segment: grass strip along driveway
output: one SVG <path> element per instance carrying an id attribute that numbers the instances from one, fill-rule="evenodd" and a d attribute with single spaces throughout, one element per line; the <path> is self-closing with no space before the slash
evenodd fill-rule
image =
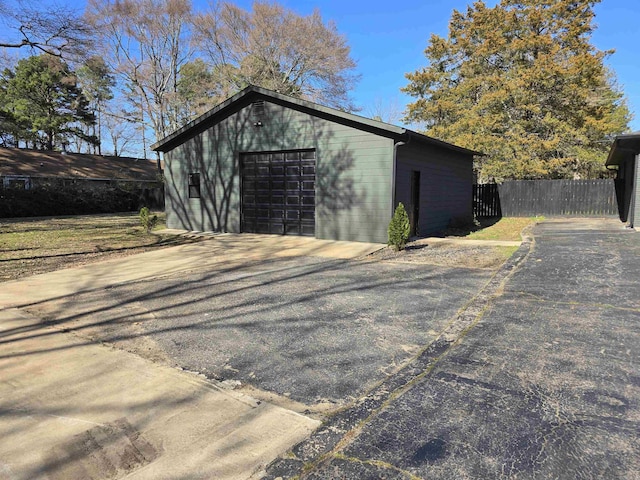
<path id="1" fill-rule="evenodd" d="M 0 282 L 23 278 L 27 276 L 71 267 L 170 246 L 193 242 L 199 240 L 172 234 L 147 234 L 140 224 L 138 213 L 115 214 L 61 217 L 53 217 L 26 219 L 0 219 Z M 159 223 L 157 230 L 163 230 L 165 218 L 164 213 L 158 213 Z"/>

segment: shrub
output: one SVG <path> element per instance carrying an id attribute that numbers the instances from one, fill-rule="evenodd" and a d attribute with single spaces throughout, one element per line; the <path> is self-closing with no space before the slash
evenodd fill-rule
<path id="1" fill-rule="evenodd" d="M 140 220 L 141 224 L 148 234 L 150 233 L 153 228 L 158 224 L 158 218 L 156 214 L 152 215 L 147 207 L 143 207 L 140 211 Z"/>
<path id="2" fill-rule="evenodd" d="M 49 180 L 40 180 L 31 189 L 27 190 L 20 188 L 4 188 L 0 181 L 0 218 L 71 215 L 81 215 L 133 211 L 137 211 L 141 206 L 150 204 L 156 208 L 162 208 L 161 198 L 162 194 L 151 188 L 122 188 L 119 184 L 103 185 L 96 185 L 89 181 L 79 181 L 67 185 L 63 180 L 51 179 Z"/>
<path id="3" fill-rule="evenodd" d="M 410 235 L 410 225 L 407 213 L 403 204 L 399 203 L 389 224 L 388 231 L 388 245 L 393 247 L 397 250 L 403 250 Z"/>

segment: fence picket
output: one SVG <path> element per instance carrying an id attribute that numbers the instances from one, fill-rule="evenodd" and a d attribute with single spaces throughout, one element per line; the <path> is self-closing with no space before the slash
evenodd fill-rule
<path id="1" fill-rule="evenodd" d="M 620 193 L 616 191 L 615 181 L 610 179 L 601 180 L 536 180 L 510 181 L 499 184 L 478 184 L 473 186 L 474 216 L 479 217 L 545 215 L 549 216 L 567 215 L 586 216 L 611 216 L 618 215 L 618 197 Z"/>

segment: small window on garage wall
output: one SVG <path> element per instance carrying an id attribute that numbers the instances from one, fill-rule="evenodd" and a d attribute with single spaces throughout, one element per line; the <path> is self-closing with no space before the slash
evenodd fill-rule
<path id="1" fill-rule="evenodd" d="M 200 189 L 200 173 L 189 173 L 188 178 L 188 188 L 189 198 L 200 198 L 201 194 Z"/>

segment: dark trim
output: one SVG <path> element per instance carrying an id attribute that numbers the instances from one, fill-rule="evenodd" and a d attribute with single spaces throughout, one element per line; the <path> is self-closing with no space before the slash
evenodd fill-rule
<path id="1" fill-rule="evenodd" d="M 406 145 L 410 141 L 409 137 L 406 142 L 400 141 L 395 142 L 393 146 L 392 165 L 392 179 L 391 202 L 391 216 L 393 217 L 397 204 L 396 198 L 397 180 L 397 151 L 398 147 Z"/>
<path id="2" fill-rule="evenodd" d="M 634 156 L 640 153 L 640 132 L 635 132 L 633 133 L 620 135 L 615 137 L 608 155 L 605 165 L 607 167 L 614 165 L 620 165 Z"/>
<path id="3" fill-rule="evenodd" d="M 630 228 L 636 228 L 635 222 L 636 216 L 636 210 L 638 207 L 637 202 L 637 198 L 638 188 L 640 188 L 640 185 L 638 185 L 638 174 L 640 167 L 640 151 L 635 156 L 633 168 L 633 176 L 631 194 L 631 204 L 629 208 L 628 221 Z"/>

